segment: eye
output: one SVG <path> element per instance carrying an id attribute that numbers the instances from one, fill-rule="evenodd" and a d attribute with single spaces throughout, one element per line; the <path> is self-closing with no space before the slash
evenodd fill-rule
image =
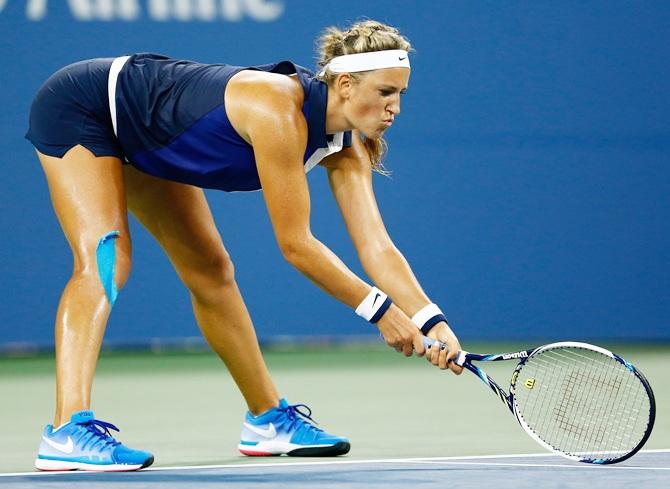
<path id="1" fill-rule="evenodd" d="M 393 94 L 393 91 L 391 90 L 387 90 L 381 89 L 383 90 L 379 90 L 380 95 L 384 96 L 385 97 L 389 96 Z"/>

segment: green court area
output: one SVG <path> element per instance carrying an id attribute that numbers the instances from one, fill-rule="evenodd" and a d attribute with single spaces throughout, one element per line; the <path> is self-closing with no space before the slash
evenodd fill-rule
<path id="1" fill-rule="evenodd" d="M 381 344 L 359 346 L 274 348 L 266 350 L 266 359 L 280 391 L 291 403 L 306 403 L 312 408 L 314 417 L 327 431 L 348 436 L 353 444 L 348 459 L 376 459 L 494 454 L 536 453 L 544 450 L 526 435 L 508 411 L 485 385 L 468 372 L 459 377 L 432 367 L 424 359 L 406 358 Z M 155 466 L 199 465 L 260 462 L 240 455 L 236 450 L 245 405 L 223 364 L 211 353 L 113 353 L 102 354 L 98 367 L 92 406 L 98 418 L 114 423 L 121 428 L 120 439 L 130 446 L 152 451 L 156 457 Z M 43 427 L 52 418 L 54 405 L 53 359 L 50 355 L 25 358 L 0 358 L 0 391 L 2 412 L 0 473 L 30 471 Z M 654 388 L 657 405 L 656 427 L 645 448 L 670 448 L 670 384 L 667 379 L 670 345 L 648 346 L 603 345 L 620 354 L 640 368 Z M 505 386 L 516 362 L 501 362 L 485 366 L 488 373 Z M 471 351 L 494 352 L 534 345 L 469 345 Z M 282 457 L 267 460 L 280 463 L 297 459 Z"/>

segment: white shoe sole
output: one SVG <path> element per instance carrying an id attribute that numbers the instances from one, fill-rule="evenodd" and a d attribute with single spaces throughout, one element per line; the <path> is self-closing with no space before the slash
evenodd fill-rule
<path id="1" fill-rule="evenodd" d="M 101 472 L 134 471 L 150 465 L 152 463 L 144 464 L 109 464 L 99 465 L 86 463 L 44 459 L 37 458 L 35 461 L 35 468 L 44 471 L 67 471 L 74 470 L 97 471 Z"/>
<path id="2" fill-rule="evenodd" d="M 285 454 L 292 456 L 333 456 L 344 455 L 350 451 L 350 442 L 340 442 L 330 445 L 301 445 L 284 442 L 270 441 L 261 441 L 254 445 L 250 445 L 239 443 L 238 450 L 243 454 L 249 456 L 275 456 Z"/>

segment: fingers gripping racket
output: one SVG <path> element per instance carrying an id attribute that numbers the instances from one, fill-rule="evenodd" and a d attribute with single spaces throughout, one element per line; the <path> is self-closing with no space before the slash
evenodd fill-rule
<path id="1" fill-rule="evenodd" d="M 598 346 L 575 342 L 561 342 L 544 345 L 534 349 L 507 353 L 483 355 L 461 351 L 454 362 L 475 374 L 486 383 L 515 416 L 519 423 L 528 434 L 541 445 L 554 452 L 576 461 L 598 464 L 610 464 L 620 462 L 634 455 L 649 438 L 655 419 L 655 399 L 650 385 L 643 375 L 631 364 L 619 356 Z M 481 369 L 471 363 L 503 360 L 520 360 L 511 377 L 509 395 Z M 434 345 L 434 340 L 424 337 L 423 344 L 427 347 Z"/>

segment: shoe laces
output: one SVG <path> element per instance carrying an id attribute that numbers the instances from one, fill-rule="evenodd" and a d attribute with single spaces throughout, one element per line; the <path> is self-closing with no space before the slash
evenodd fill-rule
<path id="1" fill-rule="evenodd" d="M 82 449 L 91 448 L 98 446 L 102 449 L 108 446 L 110 447 L 114 447 L 121 444 L 121 442 L 117 441 L 111 434 L 109 430 L 120 431 L 115 425 L 96 419 L 93 419 L 77 424 L 85 429 L 86 433 L 82 437 Z"/>
<path id="2" fill-rule="evenodd" d="M 292 431 L 295 427 L 296 431 L 301 429 L 319 432 L 324 431 L 313 425 L 318 423 L 311 417 L 312 413 L 311 408 L 304 404 L 296 404 L 294 405 L 289 405 L 285 408 L 279 408 L 279 410 L 285 413 L 289 421 L 287 428 L 288 431 Z M 306 411 L 301 410 L 303 407 Z"/>

